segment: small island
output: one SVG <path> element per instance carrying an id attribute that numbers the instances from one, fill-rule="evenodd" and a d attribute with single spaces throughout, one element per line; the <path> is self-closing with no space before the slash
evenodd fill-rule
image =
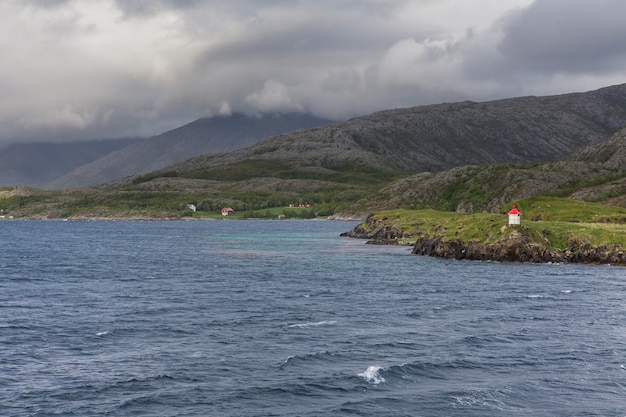
<path id="1" fill-rule="evenodd" d="M 411 253 L 442 258 L 488 261 L 544 263 L 576 263 L 605 264 L 626 266 L 626 209 L 554 197 L 534 197 L 516 202 L 515 211 L 511 210 L 511 204 L 503 206 L 500 214 L 484 213 L 461 213 L 430 210 L 416 210 L 402 209 L 376 212 L 343 236 L 367 239 L 370 244 L 402 244 L 414 246 Z M 517 212 L 518 207 L 525 217 L 517 224 L 511 223 L 508 214 Z"/>

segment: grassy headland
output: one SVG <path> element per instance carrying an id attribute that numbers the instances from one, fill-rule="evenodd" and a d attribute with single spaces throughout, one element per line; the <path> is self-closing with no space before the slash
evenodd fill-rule
<path id="1" fill-rule="evenodd" d="M 503 206 L 500 214 L 484 214 L 456 213 L 431 210 L 414 210 L 402 209 L 377 212 L 345 235 L 370 239 L 372 243 L 398 243 L 415 245 L 414 253 L 460 259 L 503 260 L 508 261 L 557 262 L 626 263 L 626 209 L 553 197 L 536 197 L 515 202 L 522 212 L 522 225 L 509 227 L 507 212 L 511 205 Z"/>

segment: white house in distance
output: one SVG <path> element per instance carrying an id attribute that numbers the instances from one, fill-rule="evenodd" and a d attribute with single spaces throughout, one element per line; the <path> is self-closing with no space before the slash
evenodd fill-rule
<path id="1" fill-rule="evenodd" d="M 508 213 L 509 219 L 508 224 L 511 225 L 520 225 L 521 221 L 521 212 L 519 212 L 515 204 L 512 208 Z"/>

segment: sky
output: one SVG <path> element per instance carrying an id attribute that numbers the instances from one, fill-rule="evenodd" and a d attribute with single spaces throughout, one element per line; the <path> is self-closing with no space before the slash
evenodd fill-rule
<path id="1" fill-rule="evenodd" d="M 529 95 L 548 95 L 592 90 L 626 82 L 626 0 L 145 0 L 1 0 L 0 5 L 0 144 L 31 141 L 66 141 L 155 135 L 202 117 L 241 112 L 254 116 L 274 112 L 303 112 L 338 120 L 386 109 L 467 100 L 480 101 Z"/>

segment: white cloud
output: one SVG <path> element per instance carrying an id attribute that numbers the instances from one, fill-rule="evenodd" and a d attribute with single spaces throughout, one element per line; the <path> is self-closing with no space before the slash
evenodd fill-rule
<path id="1" fill-rule="evenodd" d="M 451 40 L 436 40 L 426 39 L 420 42 L 413 39 L 405 39 L 395 44 L 386 52 L 379 65 L 379 80 L 383 87 L 401 88 L 420 87 L 428 86 L 437 81 L 446 80 L 454 81 L 459 64 L 459 58 L 455 50 L 455 42 Z"/>
<path id="2" fill-rule="evenodd" d="M 95 118 L 94 113 L 86 110 L 79 110 L 69 104 L 65 104 L 58 108 L 51 108 L 44 112 L 33 115 L 25 116 L 19 119 L 20 124 L 26 128 L 66 128 L 83 130 L 94 122 Z"/>
<path id="3" fill-rule="evenodd" d="M 226 2 L 203 0 L 15 0 L 0 3 L 0 144 L 15 140 L 44 139 L 56 140 L 157 134 L 205 115 L 232 112 L 308 111 L 322 116 L 342 118 L 386 108 L 470 99 L 479 100 L 527 94 L 547 94 L 591 89 L 626 81 L 626 32 L 620 20 L 626 11 L 626 3 L 620 0 L 508 0 L 322 0 L 315 2 L 233 0 Z"/>
<path id="4" fill-rule="evenodd" d="M 305 110 L 298 102 L 297 98 L 293 97 L 287 86 L 274 80 L 268 80 L 261 91 L 252 93 L 245 98 L 245 102 L 249 104 L 256 110 L 262 113 L 269 112 L 301 112 Z"/>

